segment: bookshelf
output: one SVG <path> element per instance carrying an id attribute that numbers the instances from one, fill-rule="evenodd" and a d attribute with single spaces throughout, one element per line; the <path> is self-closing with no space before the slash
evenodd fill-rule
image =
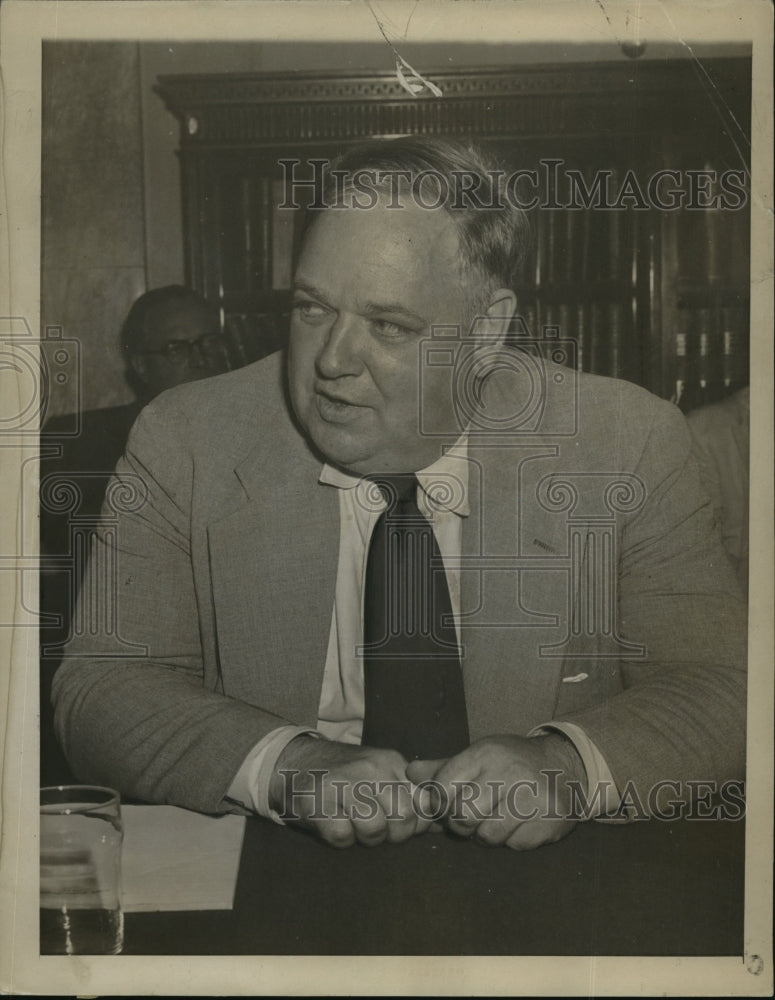
<path id="1" fill-rule="evenodd" d="M 722 399 L 749 383 L 749 247 L 750 213 L 747 207 L 735 213 L 715 211 L 686 220 L 680 225 L 677 219 L 666 219 L 663 225 L 663 254 L 666 272 L 663 297 L 666 307 L 668 329 L 674 334 L 667 357 L 672 363 L 672 397 L 685 412 Z"/>
<path id="2" fill-rule="evenodd" d="M 413 134 L 469 136 L 492 147 L 507 162 L 536 175 L 539 206 L 529 213 L 536 239 L 516 287 L 524 326 L 513 331 L 538 338 L 547 326 L 576 341 L 576 362 L 582 370 L 629 379 L 688 409 L 725 396 L 748 381 L 749 215 L 746 199 L 750 122 L 750 61 L 744 57 L 704 61 L 701 73 L 690 60 L 661 60 L 425 72 L 443 90 L 443 98 L 413 97 L 402 89 L 392 73 L 346 74 L 210 74 L 160 77 L 157 90 L 179 123 L 186 281 L 219 306 L 233 366 L 239 366 L 281 347 L 287 334 L 291 280 L 301 215 L 279 209 L 285 194 L 280 159 L 333 158 L 347 146 L 368 137 Z"/>

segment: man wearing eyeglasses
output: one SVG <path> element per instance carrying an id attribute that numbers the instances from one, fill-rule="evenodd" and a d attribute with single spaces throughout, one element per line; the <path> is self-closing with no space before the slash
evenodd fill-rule
<path id="1" fill-rule="evenodd" d="M 217 310 L 198 294 L 182 286 L 171 285 L 149 291 L 136 300 L 129 312 L 122 330 L 122 346 L 128 369 L 128 378 L 135 387 L 141 400 L 146 403 L 167 389 L 226 371 L 228 364 L 225 341 L 220 332 Z"/>
<path id="2" fill-rule="evenodd" d="M 59 444 L 62 454 L 43 464 L 41 478 L 51 473 L 78 475 L 85 506 L 78 514 L 96 515 L 99 511 L 107 481 L 123 451 L 130 429 L 142 407 L 166 390 L 224 372 L 229 366 L 225 340 L 220 333 L 218 312 L 201 295 L 183 286 L 171 285 L 145 292 L 133 304 L 121 329 L 121 347 L 126 366 L 126 377 L 136 394 L 136 400 L 125 405 L 86 411 L 80 415 L 80 432 L 75 438 L 59 437 L 60 426 L 69 426 L 71 421 L 54 418 L 47 422 L 42 431 L 43 445 Z M 49 511 L 44 503 L 42 524 L 44 548 L 48 539 Z"/>
<path id="3" fill-rule="evenodd" d="M 432 139 L 381 140 L 346 155 L 328 191 L 336 202 L 311 216 L 298 266 L 287 364 L 277 356 L 202 386 L 184 387 L 143 411 L 118 474 L 122 485 L 142 484 L 142 497 L 119 518 L 118 635 L 75 638 L 56 685 L 58 730 L 80 779 L 116 787 L 136 797 L 212 812 L 241 809 L 302 824 L 335 846 L 405 841 L 439 819 L 457 834 L 521 850 L 566 836 L 575 824 L 567 806 L 576 785 L 602 814 L 623 804 L 655 810 L 654 788 L 685 798 L 689 783 L 741 778 L 745 743 L 745 611 L 713 530 L 680 412 L 634 385 L 575 373 L 569 367 L 505 345 L 516 306 L 514 274 L 525 251 L 527 224 L 520 211 L 492 211 L 498 174 L 478 154 Z M 461 169 L 478 196 L 455 209 L 448 196 Z M 380 170 L 395 186 L 370 180 Z"/>

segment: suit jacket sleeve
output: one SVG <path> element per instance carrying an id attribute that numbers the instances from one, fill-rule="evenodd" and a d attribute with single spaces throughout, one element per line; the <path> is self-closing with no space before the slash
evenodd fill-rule
<path id="1" fill-rule="evenodd" d="M 231 782 L 252 747 L 269 732 L 289 721 L 219 692 L 217 649 L 205 656 L 202 629 L 208 617 L 210 595 L 199 592 L 192 566 L 191 539 L 195 465 L 193 450 L 185 444 L 185 418 L 154 415 L 170 408 L 161 400 L 140 415 L 113 478 L 103 510 L 105 521 L 94 542 L 74 621 L 83 619 L 87 626 L 69 642 L 63 664 L 54 678 L 55 728 L 72 767 L 81 780 L 116 787 L 124 793 L 148 801 L 180 805 L 205 812 L 227 811 L 231 806 L 223 800 Z M 104 625 L 110 614 L 115 589 L 116 631 Z M 106 570 L 115 561 L 115 585 L 106 580 Z M 88 624 L 95 613 L 102 624 L 93 633 Z M 126 509 L 111 516 L 110 498 Z M 138 492 L 147 494 L 139 504 L 132 499 Z M 117 545 L 110 540 L 115 528 Z"/>
<path id="2" fill-rule="evenodd" d="M 695 780 L 722 782 L 744 776 L 746 720 L 746 607 L 713 526 L 712 509 L 701 488 L 696 464 L 690 453 L 690 436 L 681 413 L 668 404 L 661 404 L 635 471 L 646 488 L 646 502 L 625 526 L 621 536 L 618 604 L 620 637 L 646 645 L 645 658 L 622 662 L 624 690 L 609 700 L 569 715 L 568 720 L 582 726 L 606 759 L 620 792 L 633 788 L 646 809 L 650 790 L 660 781 L 679 781 Z"/>

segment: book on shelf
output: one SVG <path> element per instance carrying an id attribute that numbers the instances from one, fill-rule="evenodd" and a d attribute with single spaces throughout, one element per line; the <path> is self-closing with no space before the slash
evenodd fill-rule
<path id="1" fill-rule="evenodd" d="M 685 413 L 713 402 L 716 394 L 716 383 L 714 377 L 714 356 L 711 326 L 713 317 L 711 310 L 706 306 L 693 309 L 684 309 L 681 313 L 681 327 L 676 336 L 676 361 L 682 372 L 680 393 L 677 393 L 676 403 Z"/>
<path id="2" fill-rule="evenodd" d="M 729 395 L 748 384 L 750 379 L 749 366 L 749 320 L 748 309 L 745 305 L 744 306 L 723 307 L 721 311 L 721 343 L 722 347 L 721 374 L 724 396 Z"/>
<path id="3" fill-rule="evenodd" d="M 251 360 L 251 353 L 249 349 L 250 338 L 245 315 L 226 312 L 224 326 L 224 334 L 227 342 L 231 369 L 241 368 Z"/>
<path id="4" fill-rule="evenodd" d="M 588 370 L 587 351 L 587 346 L 588 332 L 587 328 L 589 311 L 587 303 L 583 301 L 575 304 L 575 320 L 573 336 L 576 343 L 576 367 L 578 371 L 584 371 Z"/>
<path id="5" fill-rule="evenodd" d="M 591 311 L 591 320 L 589 337 L 591 344 L 590 372 L 622 379 L 641 384 L 644 375 L 642 346 L 638 334 L 634 298 L 620 297 L 595 306 Z"/>
<path id="6" fill-rule="evenodd" d="M 675 333 L 676 371 L 676 401 L 684 413 L 718 401 L 748 384 L 748 325 L 746 306 L 722 307 L 705 305 L 679 310 L 679 328 Z"/>
<path id="7" fill-rule="evenodd" d="M 687 334 L 685 329 L 678 329 L 674 335 L 674 372 L 675 376 L 674 385 L 675 386 L 671 401 L 683 409 L 683 401 L 688 378 L 687 357 Z"/>
<path id="8" fill-rule="evenodd" d="M 270 178 L 262 177 L 258 183 L 258 197 L 260 205 L 260 238 L 259 259 L 257 263 L 256 273 L 259 277 L 259 287 L 263 289 L 273 288 L 273 247 L 274 193 L 273 182 Z"/>
<path id="9" fill-rule="evenodd" d="M 610 212 L 600 213 L 605 235 L 605 246 L 606 250 L 603 277 L 613 281 L 620 280 L 626 273 L 630 255 L 626 252 L 624 238 L 624 211 L 614 209 Z"/>
<path id="10" fill-rule="evenodd" d="M 540 209 L 537 213 L 537 240 L 535 260 L 534 282 L 536 289 L 553 284 L 556 280 L 557 265 L 556 214 L 553 209 Z"/>

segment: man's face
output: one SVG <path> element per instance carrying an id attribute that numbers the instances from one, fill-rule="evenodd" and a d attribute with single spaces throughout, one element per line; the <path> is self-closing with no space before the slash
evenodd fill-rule
<path id="1" fill-rule="evenodd" d="M 227 366 L 224 345 L 218 330 L 213 328 L 212 314 L 194 302 L 170 301 L 154 309 L 147 319 L 145 334 L 135 346 L 136 353 L 133 357 L 133 366 L 145 385 L 147 395 L 151 398 L 172 387 L 225 371 Z"/>
<path id="2" fill-rule="evenodd" d="M 354 473 L 417 471 L 440 457 L 440 441 L 420 434 L 419 400 L 421 341 L 430 336 L 432 324 L 459 325 L 468 317 L 469 297 L 458 263 L 458 238 L 452 219 L 443 211 L 426 211 L 414 205 L 390 210 L 381 202 L 372 210 L 349 208 L 325 211 L 308 233 L 296 274 L 289 354 L 289 379 L 291 396 L 298 419 L 319 451 L 332 463 Z M 459 434 L 453 403 L 451 370 L 435 366 L 423 372 L 423 409 L 433 409 L 435 427 L 449 428 L 452 440 Z"/>

